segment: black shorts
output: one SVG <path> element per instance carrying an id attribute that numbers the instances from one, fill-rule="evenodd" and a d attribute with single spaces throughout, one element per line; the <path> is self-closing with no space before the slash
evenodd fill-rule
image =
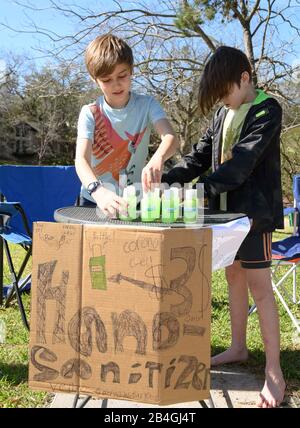
<path id="1" fill-rule="evenodd" d="M 272 254 L 272 232 L 258 233 L 254 233 L 256 234 L 250 232 L 242 243 L 236 255 L 235 260 L 240 260 L 242 267 L 248 269 L 253 269 L 266 268 L 271 266 Z"/>

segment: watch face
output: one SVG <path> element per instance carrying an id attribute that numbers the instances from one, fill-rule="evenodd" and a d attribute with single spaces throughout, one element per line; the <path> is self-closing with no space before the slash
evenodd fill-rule
<path id="1" fill-rule="evenodd" d="M 90 194 L 98 187 L 99 183 L 97 182 L 92 182 L 94 183 L 90 183 L 87 188 L 87 189 Z"/>

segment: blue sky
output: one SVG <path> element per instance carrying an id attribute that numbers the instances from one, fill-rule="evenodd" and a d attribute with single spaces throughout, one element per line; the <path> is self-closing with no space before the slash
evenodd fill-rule
<path id="1" fill-rule="evenodd" d="M 51 9 L 47 8 L 50 2 L 49 0 L 27 0 L 27 4 L 31 4 L 44 10 L 37 11 L 27 10 L 11 0 L 0 0 L 0 22 L 4 23 L 11 27 L 24 31 L 28 30 L 28 26 L 31 21 L 35 22 L 39 27 L 46 28 L 60 34 L 73 34 L 78 28 L 78 22 L 68 17 L 54 13 Z M 48 46 L 51 41 L 47 38 L 37 34 L 18 33 L 5 28 L 0 25 L 0 73 L 4 66 L 3 57 L 11 52 L 20 55 L 27 54 L 28 57 L 35 59 L 35 63 L 39 65 L 47 61 L 43 54 L 36 49 L 40 43 L 44 46 Z M 64 0 L 64 2 L 79 7 L 99 10 L 99 5 L 106 8 L 110 8 L 113 2 L 110 0 Z M 224 38 L 223 42 L 235 45 L 237 40 L 242 40 L 241 34 L 228 26 L 225 31 L 221 29 Z M 281 35 L 288 35 L 289 30 L 283 24 L 280 28 Z M 298 41 L 298 59 L 291 56 L 289 61 L 292 63 L 296 61 L 299 62 L 299 39 Z M 26 0 L 19 0 L 19 2 L 26 3 Z M 277 0 L 279 4 L 283 2 L 281 0 Z"/>
<path id="2" fill-rule="evenodd" d="M 26 9 L 10 0 L 0 0 L 0 21 L 17 30 L 29 31 L 30 22 L 33 21 L 40 27 L 49 29 L 54 32 L 61 34 L 69 34 L 75 32 L 76 26 L 74 21 L 62 15 L 56 14 L 49 8 L 39 11 L 34 11 Z M 49 39 L 37 34 L 32 34 L 24 32 L 20 33 L 0 26 L 0 56 L 2 52 L 13 52 L 19 54 L 26 52 L 33 58 L 41 58 L 42 54 L 35 49 L 41 43 L 49 43 Z M 41 9 L 46 8 L 49 4 L 49 0 L 32 0 L 30 4 L 37 5 Z M 93 0 L 89 1 L 83 0 L 72 0 L 72 4 L 78 5 L 83 7 L 86 4 L 93 5 Z"/>

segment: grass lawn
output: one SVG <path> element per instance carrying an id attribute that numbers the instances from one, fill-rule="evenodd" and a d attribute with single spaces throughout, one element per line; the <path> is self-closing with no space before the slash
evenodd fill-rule
<path id="1" fill-rule="evenodd" d="M 6 328 L 6 339 L 4 343 L 0 344 L 0 408 L 25 407 L 45 407 L 47 400 L 47 394 L 42 392 L 34 392 L 29 389 L 27 384 L 28 374 L 28 352 L 29 334 L 25 329 L 22 323 L 20 314 L 17 303 L 8 308 L 0 308 L 0 321 L 4 321 Z M 20 247 L 14 246 L 10 246 L 14 260 L 18 259 L 21 262 L 24 256 L 24 250 Z M 10 276 L 7 265 L 4 263 L 4 284 L 10 284 Z M 27 314 L 30 312 L 30 295 L 25 295 L 23 299 Z M 30 273 L 30 265 L 25 269 L 25 274 Z"/>
<path id="2" fill-rule="evenodd" d="M 28 373 L 28 346 L 29 336 L 22 324 L 19 309 L 15 305 L 7 309 L 0 309 L 0 319 L 6 324 L 7 330 L 6 341 L 0 345 L 0 407 L 45 407 L 49 404 L 51 397 L 48 393 L 30 391 L 27 385 Z M 279 303 L 281 330 L 281 356 L 282 366 L 288 387 L 288 394 L 293 395 L 296 401 L 300 403 L 300 337 L 295 334 L 295 330 L 288 316 Z M 212 354 L 225 350 L 230 345 L 230 328 L 228 298 L 224 270 L 213 273 L 212 284 Z M 250 353 L 250 357 L 247 363 L 241 363 L 245 367 L 250 367 L 253 372 L 262 375 L 264 371 L 264 357 L 263 346 L 260 334 L 257 313 L 249 316 L 248 333 L 248 346 Z M 14 258 L 22 259 L 23 249 L 14 250 Z M 25 296 L 24 301 L 28 315 L 30 307 L 30 296 Z M 4 283 L 8 284 L 10 280 L 7 268 L 5 265 Z M 285 235 L 281 233 L 274 233 L 274 239 L 283 239 Z M 300 283 L 300 273 L 298 273 L 298 283 Z M 300 319 L 299 309 L 297 315 Z"/>

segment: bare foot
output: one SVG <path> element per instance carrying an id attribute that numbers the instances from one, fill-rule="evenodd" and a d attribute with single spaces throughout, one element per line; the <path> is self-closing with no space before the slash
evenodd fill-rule
<path id="1" fill-rule="evenodd" d="M 211 366 L 223 365 L 224 364 L 236 362 L 246 361 L 248 358 L 248 350 L 245 348 L 241 350 L 237 350 L 231 347 L 225 351 L 211 358 Z"/>
<path id="2" fill-rule="evenodd" d="M 256 407 L 267 408 L 271 408 L 278 407 L 282 402 L 284 398 L 285 390 L 286 386 L 281 370 L 275 372 L 270 372 L 266 373 L 266 377 L 264 386 L 259 396 L 259 400 Z"/>

